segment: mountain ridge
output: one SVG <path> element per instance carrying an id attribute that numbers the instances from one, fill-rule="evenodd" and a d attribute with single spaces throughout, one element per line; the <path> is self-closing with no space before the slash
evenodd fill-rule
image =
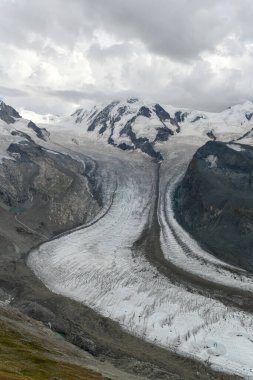
<path id="1" fill-rule="evenodd" d="M 92 107 L 87 110 L 82 108 L 75 111 L 71 116 L 73 124 L 84 128 L 87 132 L 107 140 L 108 143 L 124 150 L 133 150 L 138 149 L 159 161 L 163 158 L 159 145 L 180 134 L 205 137 L 206 139 L 214 140 L 219 139 L 224 141 L 228 141 L 239 138 L 249 131 L 252 127 L 253 103 L 248 101 L 243 104 L 231 107 L 219 113 L 213 113 L 182 108 L 177 108 L 167 105 L 155 103 L 147 103 L 136 98 L 131 98 L 124 101 L 114 101 L 108 104 L 101 105 Z"/>
<path id="2" fill-rule="evenodd" d="M 107 103 L 102 103 L 86 108 L 79 108 L 70 115 L 61 117 L 53 114 L 41 115 L 34 112 L 22 109 L 20 112 L 21 116 L 29 119 L 39 126 L 49 130 L 59 126 L 66 129 L 77 128 L 85 134 L 87 138 L 98 139 L 123 150 L 138 150 L 148 155 L 152 158 L 158 161 L 163 159 L 161 144 L 165 147 L 167 142 L 179 135 L 199 137 L 209 140 L 233 141 L 238 140 L 242 140 L 246 136 L 249 144 L 250 131 L 253 129 L 253 103 L 249 101 L 229 107 L 223 111 L 219 112 L 208 112 L 188 109 L 183 107 L 179 108 L 169 105 L 154 103 L 148 103 L 137 98 L 130 98 L 122 101 L 118 100 Z"/>

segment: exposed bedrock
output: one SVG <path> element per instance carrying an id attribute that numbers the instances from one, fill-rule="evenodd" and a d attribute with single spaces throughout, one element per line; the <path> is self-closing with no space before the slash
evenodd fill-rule
<path id="1" fill-rule="evenodd" d="M 83 158 L 83 162 L 74 159 L 67 155 L 60 154 L 44 149 L 36 144 L 32 140 L 23 142 L 16 144 L 11 144 L 8 149 L 8 153 L 14 159 L 4 159 L 0 167 L 0 206 L 15 216 L 20 222 L 20 232 L 27 229 L 21 223 L 29 226 L 40 233 L 44 233 L 49 232 L 51 235 L 84 223 L 92 218 L 99 210 L 102 204 L 98 181 L 96 181 L 95 167 L 92 161 L 87 158 Z"/>
<path id="2" fill-rule="evenodd" d="M 229 144 L 213 141 L 209 141 L 195 153 L 189 165 L 185 175 L 175 192 L 175 212 L 178 220 L 193 236 L 216 256 L 223 260 L 253 272 L 253 254 L 252 250 L 253 242 L 253 147 L 237 144 Z"/>
<path id="3" fill-rule="evenodd" d="M 14 124 L 16 119 L 20 119 L 21 117 L 17 111 L 13 108 L 11 106 L 7 105 L 2 101 L 0 99 L 0 119 L 7 123 L 8 124 Z"/>
<path id="4" fill-rule="evenodd" d="M 57 297 L 43 286 L 26 265 L 25 258 L 28 250 L 44 241 L 49 239 L 62 232 L 86 223 L 95 217 L 104 205 L 102 178 L 96 163 L 90 158 L 80 154 L 73 157 L 42 148 L 26 135 L 21 133 L 24 140 L 19 143 L 9 145 L 8 152 L 11 159 L 3 158 L 0 167 L 0 301 L 7 299 L 22 312 L 41 321 L 66 337 L 66 339 L 89 352 L 94 353 L 96 349 L 88 334 L 83 332 L 78 321 L 77 310 L 82 308 L 69 300 Z M 3 294 L 7 295 L 4 299 Z"/>

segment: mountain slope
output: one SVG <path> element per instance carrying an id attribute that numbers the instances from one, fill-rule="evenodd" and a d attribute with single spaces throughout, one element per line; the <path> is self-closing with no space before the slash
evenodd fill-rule
<path id="1" fill-rule="evenodd" d="M 221 259 L 250 271 L 253 272 L 253 257 L 252 253 L 253 235 L 253 179 L 252 175 L 253 161 L 253 148 L 246 145 L 217 142 L 210 141 L 196 152 L 188 168 L 183 180 L 177 189 L 175 199 L 176 199 L 175 208 L 178 219 L 183 226 L 199 241 L 204 244 L 216 255 Z"/>
<path id="2" fill-rule="evenodd" d="M 2 161 L 1 170 L 2 201 L 0 205 L 1 282 L 11 304 L 23 312 L 44 322 L 78 346 L 104 358 L 108 355 L 122 363 L 123 357 L 129 369 L 153 378 L 171 378 L 213 379 L 221 377 L 212 372 L 210 365 L 239 374 L 251 374 L 251 316 L 241 311 L 253 310 L 253 305 L 243 290 L 252 291 L 252 281 L 246 275 L 226 269 L 224 264 L 217 263 L 212 266 L 206 260 L 196 264 L 195 247 L 170 218 L 174 218 L 169 197 L 174 183 L 184 171 L 194 151 L 207 140 L 216 138 L 229 139 L 251 126 L 247 117 L 243 126 L 239 121 L 243 115 L 237 110 L 228 110 L 220 114 L 202 114 L 197 111 L 176 110 L 169 106 L 149 105 L 135 99 L 124 102 L 115 102 L 86 112 L 80 110 L 72 116 L 46 126 L 51 132 L 46 141 L 42 138 L 40 126 L 21 118 L 13 117 L 14 123 L 1 122 L 10 138 L 20 137 L 22 141 L 12 142 L 5 151 L 10 159 Z M 171 265 L 169 261 L 173 254 L 181 258 L 185 254 L 192 263 L 183 271 L 179 265 Z M 140 150 L 159 160 L 163 154 L 164 161 L 158 166 L 145 155 L 133 152 L 124 152 L 114 148 Z M 177 353 L 193 356 L 204 362 L 208 367 L 187 359 L 180 362 Z M 54 236 L 51 241 L 33 250 L 25 262 L 23 258 L 31 247 Z M 196 270 L 205 268 L 211 280 L 195 276 L 192 267 Z M 152 342 L 147 350 L 148 345 L 121 330 L 122 326 L 128 331 Z M 229 117 L 236 121 L 233 134 L 224 123 Z M 176 353 L 171 355 L 167 350 L 162 357 L 160 344 Z M 129 140 L 130 147 L 120 146 L 123 137 Z M 242 297 L 235 302 L 229 293 Z M 162 255 L 163 261 L 155 261 L 155 255 Z M 26 265 L 29 262 L 39 281 Z M 159 362 L 166 373 L 155 367 Z M 54 234 L 70 229 L 56 238 Z M 212 166 L 216 160 L 207 160 Z M 235 346 L 240 351 L 241 355 L 234 351 Z M 243 310 L 235 311 L 235 305 Z M 203 258 L 208 253 L 200 252 Z M 211 120 L 215 128 L 210 129 Z M 228 289 L 223 290 L 224 283 Z M 103 315 L 98 315 L 92 309 Z"/>
<path id="3" fill-rule="evenodd" d="M 89 219 L 96 214 L 101 206 L 101 200 L 96 191 L 96 182 L 94 177 L 92 161 L 84 157 L 82 162 L 74 159 L 69 155 L 63 154 L 50 150 L 49 135 L 47 129 L 38 127 L 34 122 L 24 119 L 11 107 L 1 102 L 0 108 L 0 213 L 2 208 L 15 215 L 22 215 L 22 222 L 31 226 L 32 219 L 32 230 L 36 230 L 39 235 L 45 234 L 48 228 L 56 232 L 73 227 Z"/>
<path id="4" fill-rule="evenodd" d="M 99 140 L 124 150 L 140 150 L 158 161 L 163 158 L 162 150 L 168 146 L 168 141 L 172 141 L 177 136 L 191 137 L 198 139 L 229 141 L 239 139 L 248 134 L 253 127 L 253 103 L 249 101 L 242 104 L 236 105 L 218 113 L 201 111 L 184 108 L 177 108 L 169 105 L 154 103 L 148 103 L 136 98 L 131 98 L 124 101 L 115 101 L 105 104 L 98 104 L 87 109 L 83 108 L 78 109 L 70 117 L 61 117 L 50 114 L 44 115 L 37 114 L 31 111 L 21 110 L 21 115 L 31 120 L 41 127 L 45 127 L 52 132 L 54 130 L 58 128 L 62 130 L 68 131 L 72 130 L 74 139 L 78 139 L 78 134 L 81 133 L 89 139 L 94 140 Z"/>
<path id="5" fill-rule="evenodd" d="M 13 108 L 11 106 L 7 105 L 2 101 L 0 99 L 0 119 L 6 123 L 8 124 L 12 124 L 15 123 L 16 119 L 20 119 L 21 117 L 17 111 Z"/>
<path id="6" fill-rule="evenodd" d="M 181 109 L 166 105 L 162 105 L 155 103 L 149 104 L 137 99 L 129 99 L 125 101 L 115 101 L 108 104 L 95 106 L 87 110 L 83 109 L 79 109 L 71 115 L 71 118 L 63 120 L 67 124 L 72 123 L 83 128 L 85 132 L 94 136 L 103 138 L 110 144 L 118 147 L 124 150 L 129 150 L 138 149 L 157 159 L 162 159 L 161 148 L 161 142 L 165 147 L 167 141 L 173 139 L 177 135 L 201 137 L 213 140 L 219 139 L 225 141 L 229 141 L 240 137 L 249 131 L 253 126 L 253 102 L 247 102 L 241 105 L 237 105 L 219 113 L 214 113 L 185 109 Z"/>
<path id="7" fill-rule="evenodd" d="M 44 379 L 85 380 L 109 380 L 117 376 L 111 378 L 109 370 L 105 366 L 101 368 L 101 364 L 97 361 L 90 359 L 86 353 L 82 352 L 66 342 L 58 335 L 46 328 L 43 324 L 33 320 L 18 312 L 13 308 L 0 304 L 0 333 L 1 337 L 0 346 L 0 376 L 1 380 L 40 380 Z"/>
<path id="8" fill-rule="evenodd" d="M 162 156 L 155 146 L 158 142 L 167 141 L 179 127 L 176 121 L 158 104 L 147 105 L 143 102 L 137 99 L 129 99 L 124 102 L 115 101 L 107 105 L 96 106 L 88 110 L 78 109 L 72 116 L 76 124 L 85 125 L 88 132 L 93 132 L 106 138 L 109 144 L 116 146 L 124 150 L 139 149 L 143 152 L 159 160 Z"/>
<path id="9" fill-rule="evenodd" d="M 23 107 L 21 110 L 20 108 L 19 114 L 25 119 L 32 120 L 34 123 L 39 124 L 46 124 L 57 123 L 60 119 L 60 117 L 56 115 L 50 114 L 39 114 L 35 112 L 27 110 L 26 111 Z"/>
<path id="10" fill-rule="evenodd" d="M 33 140 L 40 140 L 47 141 L 49 136 L 49 132 L 44 128 L 39 127 L 31 121 L 23 119 L 20 115 L 15 109 L 1 101 L 0 102 L 0 162 L 7 159 L 14 159 L 10 155 L 8 151 L 10 144 L 23 142 L 24 143 L 28 143 Z"/>

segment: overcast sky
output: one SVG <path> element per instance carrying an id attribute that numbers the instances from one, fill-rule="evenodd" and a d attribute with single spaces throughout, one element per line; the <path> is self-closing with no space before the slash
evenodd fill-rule
<path id="1" fill-rule="evenodd" d="M 17 108 L 23 107 L 42 113 L 49 112 L 67 114 L 80 105 L 86 106 L 93 102 L 106 102 L 110 100 L 138 96 L 148 101 L 200 109 L 218 111 L 237 103 L 253 99 L 253 0 L 247 0 L 31 0 L 0 0 L 0 97 Z"/>

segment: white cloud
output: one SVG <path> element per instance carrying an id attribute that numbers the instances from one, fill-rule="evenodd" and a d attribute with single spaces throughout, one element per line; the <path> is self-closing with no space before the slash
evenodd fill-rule
<path id="1" fill-rule="evenodd" d="M 235 0 L 145 0 L 106 0 L 71 0 L 48 0 L 31 2 L 27 0 L 9 1 L 0 0 L 0 77 L 3 90 L 0 95 L 16 107 L 21 106 L 32 108 L 39 112 L 71 112 L 73 107 L 93 101 L 106 101 L 114 98 L 135 95 L 150 100 L 197 108 L 217 110 L 252 97 L 250 82 L 252 78 L 253 30 L 252 22 L 253 4 L 250 0 L 239 2 Z"/>

